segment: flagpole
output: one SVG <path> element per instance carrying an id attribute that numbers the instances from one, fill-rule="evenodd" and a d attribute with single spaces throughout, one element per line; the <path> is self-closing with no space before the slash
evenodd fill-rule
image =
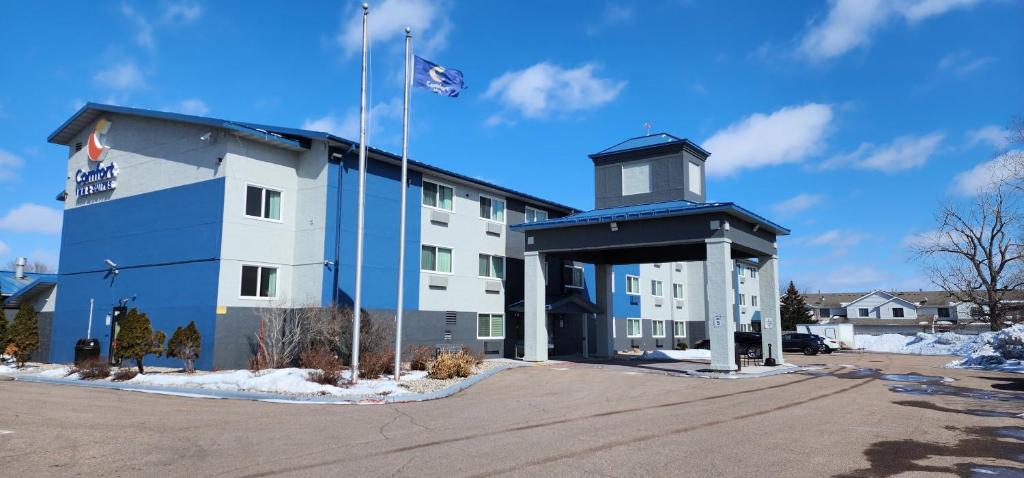
<path id="1" fill-rule="evenodd" d="M 364 234 L 365 188 L 366 180 L 366 156 L 367 152 L 366 139 L 366 105 L 368 17 L 368 4 L 363 2 L 362 39 L 362 58 L 359 145 L 359 173 L 358 177 L 359 187 L 357 222 L 356 258 L 353 321 L 352 332 L 351 369 L 350 381 L 355 384 L 358 380 L 359 370 L 359 356 L 362 291 L 362 285 Z"/>
<path id="2" fill-rule="evenodd" d="M 410 67 L 411 41 L 411 27 L 405 27 L 405 71 L 403 121 L 403 137 L 401 167 L 400 218 L 399 243 L 399 250 L 396 327 L 394 377 L 396 382 L 400 380 L 401 370 L 402 322 L 403 318 L 405 245 L 406 229 L 407 190 L 408 184 L 407 172 L 408 154 L 409 119 L 410 93 L 411 76 Z"/>

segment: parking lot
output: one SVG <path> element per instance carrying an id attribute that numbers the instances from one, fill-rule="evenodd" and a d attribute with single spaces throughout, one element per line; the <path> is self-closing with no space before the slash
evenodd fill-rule
<path id="1" fill-rule="evenodd" d="M 900 474 L 1016 476 L 1024 472 L 1024 376 L 940 368 L 950 358 L 849 353 L 809 357 L 786 355 L 794 362 L 815 367 L 804 372 L 740 380 L 704 379 L 661 373 L 658 368 L 561 363 L 505 371 L 451 398 L 429 402 L 381 406 L 301 405 L 175 397 L 131 392 L 0 381 L 0 457 L 5 475 L 314 476 L 510 475 L 529 476 L 890 476 Z"/>

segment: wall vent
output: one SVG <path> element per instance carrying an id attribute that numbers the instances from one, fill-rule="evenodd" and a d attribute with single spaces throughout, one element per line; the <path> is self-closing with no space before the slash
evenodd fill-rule
<path id="1" fill-rule="evenodd" d="M 453 311 L 447 311 L 445 314 L 445 325 L 456 325 L 457 321 L 457 313 Z M 447 334 L 450 335 L 450 332 Z"/>
<path id="2" fill-rule="evenodd" d="M 82 150 L 83 146 L 84 145 L 80 142 L 76 142 L 75 145 L 75 152 L 78 152 Z"/>

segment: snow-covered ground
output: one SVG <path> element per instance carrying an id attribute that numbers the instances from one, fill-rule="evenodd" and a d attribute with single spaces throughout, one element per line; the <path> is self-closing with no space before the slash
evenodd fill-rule
<path id="1" fill-rule="evenodd" d="M 976 335 L 962 335 L 949 332 L 933 334 L 927 333 L 919 333 L 911 337 L 895 334 L 887 334 L 879 336 L 859 335 L 855 337 L 857 348 L 877 352 L 929 355 L 951 355 L 963 357 L 946 365 L 952 368 L 976 368 L 1009 372 L 1024 373 L 1024 324 L 1019 324 L 1004 329 L 998 332 L 987 332 Z"/>
<path id="2" fill-rule="evenodd" d="M 711 356 L 710 350 L 702 349 L 689 349 L 687 350 L 661 350 L 647 351 L 636 359 L 640 360 L 709 360 Z"/>

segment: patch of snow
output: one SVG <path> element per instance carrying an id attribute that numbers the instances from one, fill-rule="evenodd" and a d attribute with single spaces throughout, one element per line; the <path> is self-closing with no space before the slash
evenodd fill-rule
<path id="1" fill-rule="evenodd" d="M 69 369 L 67 366 L 46 370 L 37 374 L 38 375 L 43 377 L 56 378 L 63 378 L 67 376 L 67 378 L 77 378 L 77 374 L 71 375 L 73 376 L 68 376 Z"/>
<path id="2" fill-rule="evenodd" d="M 996 332 L 988 332 L 978 335 L 977 344 L 972 348 L 964 348 L 960 354 L 965 358 L 950 363 L 946 367 L 955 368 L 975 368 L 1016 373 L 1024 373 L 1024 324 L 1019 324 Z"/>
<path id="3" fill-rule="evenodd" d="M 310 370 L 294 368 L 267 370 L 257 373 L 246 370 L 241 370 L 200 374 L 155 374 L 139 375 L 124 383 L 229 391 L 240 391 L 305 395 L 358 396 L 361 395 L 397 395 L 411 393 L 389 378 L 370 380 L 360 380 L 355 386 L 345 387 L 323 385 L 306 380 Z M 404 374 L 402 379 L 411 381 L 424 378 L 427 372 L 413 371 Z M 342 381 L 348 380 L 348 374 L 343 372 Z"/>
<path id="4" fill-rule="evenodd" d="M 646 352 L 637 358 L 637 360 L 711 360 L 711 351 L 706 349 L 689 349 L 687 350 L 655 350 Z"/>
<path id="5" fill-rule="evenodd" d="M 220 397 L 209 395 L 178 392 L 157 390 L 152 390 L 129 388 L 125 388 L 122 390 L 151 394 L 176 396 L 192 398 L 219 399 Z"/>
<path id="6" fill-rule="evenodd" d="M 930 355 L 960 355 L 963 351 L 976 349 L 975 343 L 978 339 L 978 336 L 956 334 L 951 332 L 945 332 L 936 334 L 924 333 L 919 333 L 914 336 L 906 336 L 898 334 L 885 334 L 876 336 L 859 334 L 854 337 L 857 348 L 868 351 L 907 354 Z"/>
<path id="7" fill-rule="evenodd" d="M 0 374 L 12 374 L 17 372 L 17 368 L 3 364 L 0 364 Z"/>

